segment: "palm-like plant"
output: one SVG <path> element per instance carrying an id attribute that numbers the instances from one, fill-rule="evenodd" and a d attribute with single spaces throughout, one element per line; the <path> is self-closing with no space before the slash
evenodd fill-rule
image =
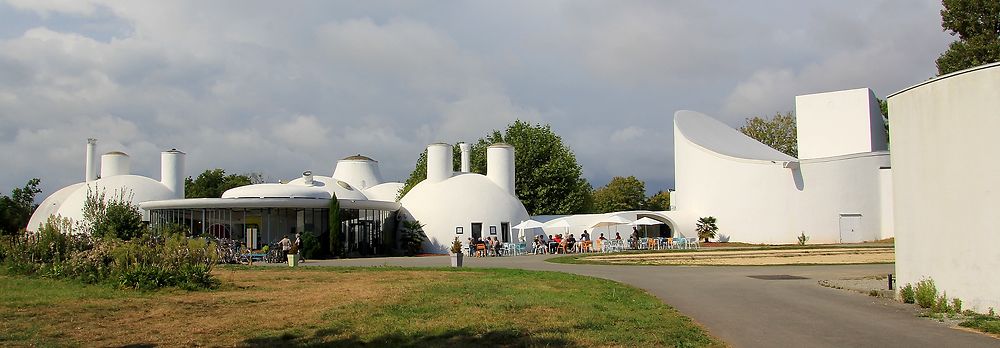
<path id="1" fill-rule="evenodd" d="M 421 250 L 422 244 L 427 238 L 425 233 L 422 228 L 424 225 L 419 223 L 419 221 L 404 221 L 402 224 L 401 242 L 404 253 L 408 256 L 417 255 Z"/>
<path id="2" fill-rule="evenodd" d="M 698 237 L 704 239 L 707 244 L 710 238 L 714 238 L 716 236 L 718 229 L 717 222 L 716 218 L 712 216 L 702 217 L 698 219 L 696 227 L 696 231 L 698 232 Z"/>

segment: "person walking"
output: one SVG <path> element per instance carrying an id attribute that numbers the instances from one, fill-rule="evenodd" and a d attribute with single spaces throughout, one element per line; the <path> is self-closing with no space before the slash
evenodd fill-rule
<path id="1" fill-rule="evenodd" d="M 303 263 L 304 259 L 301 254 L 302 248 L 301 234 L 296 232 L 294 244 L 294 249 L 296 250 L 298 257 L 300 261 L 298 261 Z"/>
<path id="2" fill-rule="evenodd" d="M 287 256 L 291 248 L 292 244 L 291 239 L 290 241 L 288 237 L 287 234 L 282 236 L 284 237 L 278 242 L 282 249 L 283 254 L 286 258 L 287 260 Z"/>

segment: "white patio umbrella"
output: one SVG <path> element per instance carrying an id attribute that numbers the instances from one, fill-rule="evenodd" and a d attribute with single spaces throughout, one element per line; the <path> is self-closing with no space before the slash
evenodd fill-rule
<path id="1" fill-rule="evenodd" d="M 662 224 L 664 223 L 648 217 L 644 217 L 640 219 L 633 222 L 629 223 L 629 225 L 638 226 L 643 226 L 643 230 L 644 234 L 648 237 L 648 234 L 645 229 L 645 226 Z"/>
<path id="2" fill-rule="evenodd" d="M 605 227 L 607 228 L 609 235 L 610 233 L 610 226 L 616 226 L 616 233 L 617 231 L 617 225 L 628 224 L 632 222 L 627 219 L 617 215 L 613 215 L 604 218 L 600 220 L 591 226 L 592 228 Z"/>
<path id="3" fill-rule="evenodd" d="M 546 226 L 540 222 L 534 220 L 529 219 L 529 220 L 524 221 L 512 227 L 518 230 L 520 235 L 526 239 L 528 238 L 524 234 L 524 230 L 528 229 L 537 228 L 542 228 Z"/>
<path id="4" fill-rule="evenodd" d="M 566 219 L 562 219 L 557 221 L 548 223 L 547 222 L 546 227 L 553 228 L 565 228 L 566 230 L 566 234 L 568 234 L 568 231 L 571 226 L 571 225 Z"/>

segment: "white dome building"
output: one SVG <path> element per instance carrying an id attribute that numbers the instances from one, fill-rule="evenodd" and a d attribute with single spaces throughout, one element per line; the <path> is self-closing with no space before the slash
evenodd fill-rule
<path id="1" fill-rule="evenodd" d="M 88 139 L 86 161 L 85 182 L 73 184 L 58 190 L 43 201 L 32 215 L 26 228 L 29 231 L 35 231 L 53 215 L 57 215 L 77 221 L 83 221 L 83 208 L 89 194 L 104 193 L 107 199 L 117 198 L 121 195 L 135 204 L 156 200 L 183 198 L 184 194 L 183 176 L 185 153 L 175 150 L 161 152 L 161 180 L 159 181 L 146 177 L 130 174 L 130 158 L 126 153 L 118 151 L 109 152 L 101 156 L 100 172 L 101 176 L 97 176 L 98 168 L 96 158 L 96 139 Z M 148 212 L 144 211 L 142 215 L 146 216 Z"/>
<path id="2" fill-rule="evenodd" d="M 430 253 L 447 253 L 455 237 L 465 243 L 468 238 L 496 237 L 505 242 L 512 242 L 511 227 L 528 218 L 528 213 L 514 191 L 515 174 L 514 165 L 514 149 L 511 145 L 499 143 L 489 147 L 487 151 L 487 176 L 469 172 L 469 145 L 460 143 L 462 172 L 453 173 L 452 146 L 444 143 L 430 144 L 427 149 L 427 178 L 415 186 L 401 199 L 402 209 L 401 219 L 415 220 L 421 223 L 428 239 L 424 244 L 424 251 Z"/>
<path id="3" fill-rule="evenodd" d="M 174 224 L 184 226 L 196 234 L 210 234 L 216 237 L 240 240 L 254 248 L 278 241 L 283 237 L 305 232 L 316 234 L 324 248 L 329 246 L 329 202 L 335 195 L 340 206 L 341 226 L 341 240 L 348 255 L 359 256 L 384 254 L 395 246 L 396 212 L 401 205 L 394 200 L 404 184 L 395 182 L 383 182 L 377 161 L 363 155 L 356 155 L 339 160 L 331 176 L 313 175 L 312 171 L 305 171 L 302 176 L 283 184 L 277 183 L 254 184 L 233 188 L 224 192 L 220 198 L 173 199 L 145 202 L 140 206 L 151 211 L 151 224 Z"/>

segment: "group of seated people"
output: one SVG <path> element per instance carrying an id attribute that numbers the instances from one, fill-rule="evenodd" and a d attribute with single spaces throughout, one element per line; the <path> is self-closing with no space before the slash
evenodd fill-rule
<path id="1" fill-rule="evenodd" d="M 585 229 L 578 240 L 572 233 L 565 237 L 561 234 L 549 235 L 547 239 L 545 235 L 536 235 L 534 239 L 534 246 L 532 252 L 534 254 L 559 253 L 561 251 L 565 253 L 592 251 L 593 245 L 590 234 Z M 607 240 L 602 232 L 596 240 L 603 241 Z M 617 232 L 615 238 L 620 240 L 622 238 Z"/>
<path id="2" fill-rule="evenodd" d="M 477 238 L 470 238 L 468 240 L 468 252 L 469 256 L 481 257 L 492 256 L 502 256 L 503 243 L 496 237 L 488 237 L 484 240 Z"/>

